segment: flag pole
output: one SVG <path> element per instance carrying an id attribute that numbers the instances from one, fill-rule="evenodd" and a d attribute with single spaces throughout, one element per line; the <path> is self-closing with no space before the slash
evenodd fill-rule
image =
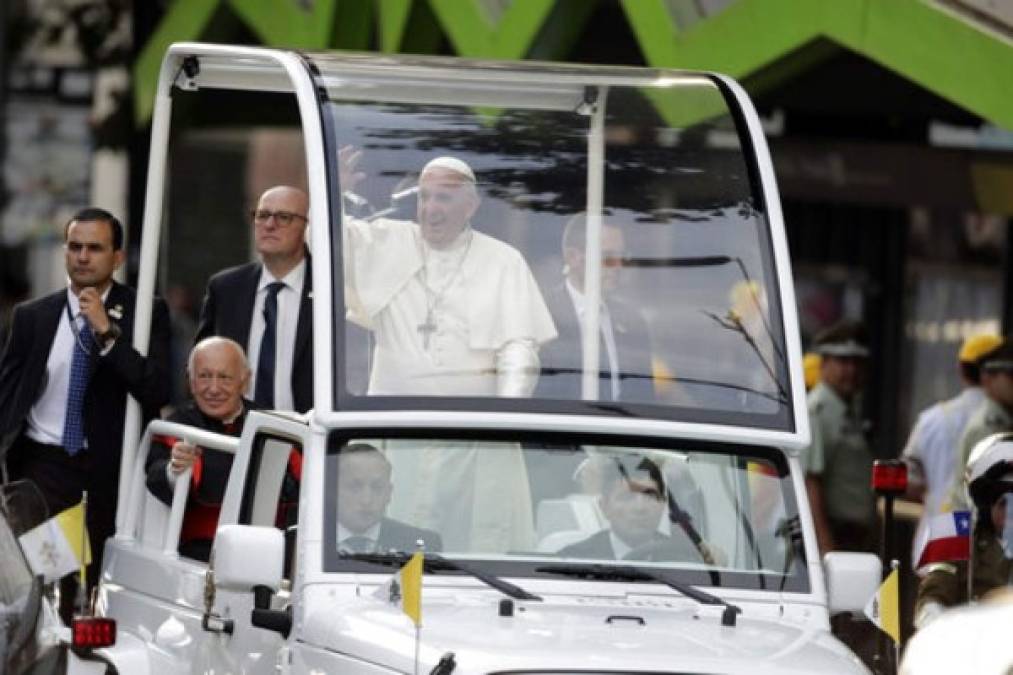
<path id="1" fill-rule="evenodd" d="M 894 645 L 894 656 L 892 672 L 896 674 L 899 670 L 901 650 L 900 634 L 898 634 L 898 639 L 893 641 Z M 892 572 L 898 572 L 898 582 L 899 580 L 899 559 L 892 559 L 890 565 L 891 564 Z M 899 608 L 900 599 L 898 596 L 898 608 Z M 898 589 L 898 595 L 899 597 L 899 587 Z"/>
<path id="2" fill-rule="evenodd" d="M 82 505 L 81 551 L 78 587 L 75 602 L 80 615 L 85 615 L 85 610 L 87 593 L 86 574 L 87 528 L 87 520 L 88 490 L 83 490 L 82 494 L 81 507 Z"/>
<path id="3" fill-rule="evenodd" d="M 420 625 L 416 623 L 415 630 L 415 640 L 414 663 L 414 675 L 419 675 L 420 651 Z"/>

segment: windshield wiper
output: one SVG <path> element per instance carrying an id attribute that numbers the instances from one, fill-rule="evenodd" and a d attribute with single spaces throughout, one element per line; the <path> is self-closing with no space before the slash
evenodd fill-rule
<path id="1" fill-rule="evenodd" d="M 537 567 L 535 571 L 579 578 L 609 581 L 652 581 L 663 584 L 696 601 L 701 604 L 723 606 L 722 626 L 736 626 L 736 615 L 742 612 L 741 608 L 726 601 L 719 597 L 654 572 L 630 566 L 595 564 L 555 564 Z"/>
<path id="2" fill-rule="evenodd" d="M 513 599 L 541 601 L 541 597 L 528 592 L 520 587 L 458 561 L 449 559 L 433 553 L 425 553 L 423 559 L 424 572 L 433 573 L 441 571 L 452 570 L 462 572 L 475 578 Z M 340 554 L 344 558 L 388 566 L 403 565 L 409 560 L 410 555 L 403 552 L 393 552 L 391 553 L 370 553 Z"/>

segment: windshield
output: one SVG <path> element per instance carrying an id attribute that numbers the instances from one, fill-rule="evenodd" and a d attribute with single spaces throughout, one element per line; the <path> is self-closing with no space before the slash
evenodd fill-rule
<path id="1" fill-rule="evenodd" d="M 535 409 L 560 412 L 633 413 L 792 430 L 783 327 L 764 200 L 756 182 L 751 146 L 719 83 L 708 77 L 682 75 L 603 85 L 590 78 L 535 78 L 531 74 L 461 69 L 438 76 L 375 68 L 363 73 L 346 63 L 322 61 L 322 80 L 330 98 L 324 110 L 329 159 L 341 192 L 342 215 L 335 223 L 335 315 L 348 317 L 336 326 L 334 382 L 337 408 L 403 407 L 408 396 L 415 407 Z"/>
<path id="2" fill-rule="evenodd" d="M 584 563 L 642 566 L 687 583 L 727 587 L 808 591 L 808 585 L 794 499 L 782 453 L 760 448 L 684 444 L 670 447 L 636 447 L 595 443 L 472 440 L 463 438 L 349 438 L 336 433 L 330 440 L 325 481 L 325 571 L 376 571 L 354 555 L 424 550 L 454 560 L 465 560 L 487 572 L 511 576 L 551 575 L 553 563 Z"/>

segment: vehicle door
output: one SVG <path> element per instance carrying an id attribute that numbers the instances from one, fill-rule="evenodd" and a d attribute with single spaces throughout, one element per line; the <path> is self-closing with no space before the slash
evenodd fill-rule
<path id="1" fill-rule="evenodd" d="M 310 431 L 306 424 L 272 414 L 251 413 L 246 425 L 255 425 L 250 451 L 237 456 L 226 492 L 205 590 L 205 611 L 193 671 L 223 673 L 275 673 L 289 631 L 267 629 L 254 625 L 255 594 L 252 586 L 237 587 L 233 576 L 223 583 L 219 568 L 224 555 L 245 557 L 256 574 L 270 564 L 263 559 L 262 550 L 253 544 L 247 550 L 233 538 L 223 544 L 223 531 L 233 535 L 237 530 L 263 536 L 265 530 L 278 528 L 279 539 L 286 540 L 281 532 L 290 531 L 288 551 L 292 550 L 299 497 L 298 488 L 303 450 L 309 446 Z M 259 609 L 275 610 L 275 618 L 287 615 L 292 576 L 290 570 L 284 570 L 284 579 L 278 576 L 279 588 L 272 588 Z M 222 546 L 230 547 L 227 553 L 220 550 Z"/>

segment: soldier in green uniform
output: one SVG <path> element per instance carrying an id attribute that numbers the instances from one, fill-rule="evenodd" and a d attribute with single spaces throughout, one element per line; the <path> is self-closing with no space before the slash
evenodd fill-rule
<path id="1" fill-rule="evenodd" d="M 1013 431 L 1013 341 L 1005 337 L 1000 345 L 983 355 L 979 360 L 981 372 L 981 384 L 986 399 L 972 415 L 961 437 L 948 504 L 943 504 L 944 510 L 962 510 L 970 507 L 964 487 L 963 473 L 972 450 L 981 440 L 996 433 Z"/>
<path id="2" fill-rule="evenodd" d="M 799 456 L 806 476 L 806 484 L 821 553 L 836 550 L 868 551 L 872 549 L 875 502 L 869 484 L 873 457 L 864 433 L 864 423 L 861 414 L 861 395 L 869 352 L 861 325 L 850 321 L 836 324 L 819 335 L 816 341 L 816 351 L 821 357 L 821 380 L 808 395 L 808 407 L 812 438 L 811 444 Z"/>
<path id="3" fill-rule="evenodd" d="M 973 507 L 972 516 L 973 525 L 969 561 L 935 562 L 922 570 L 915 607 L 915 626 L 921 629 L 946 608 L 980 598 L 995 590 L 1010 587 L 1013 573 L 1013 433 L 1004 433 L 988 437 L 975 446 L 968 461 L 966 470 L 960 474 Z M 968 570 L 973 570 L 968 584 Z"/>

